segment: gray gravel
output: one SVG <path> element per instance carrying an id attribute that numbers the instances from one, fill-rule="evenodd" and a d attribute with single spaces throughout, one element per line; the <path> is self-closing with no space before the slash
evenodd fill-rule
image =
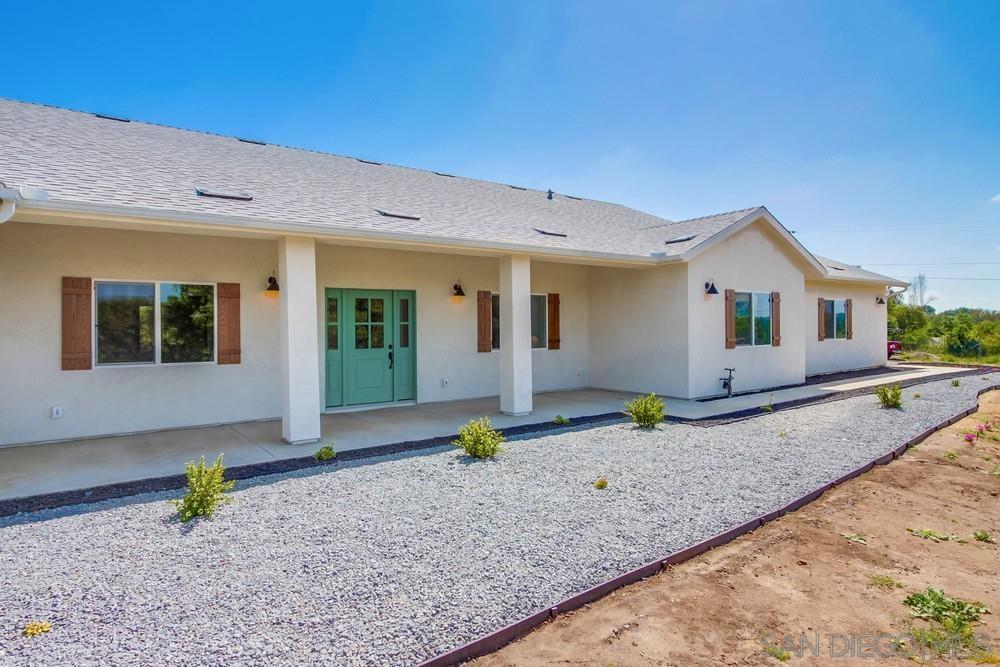
<path id="1" fill-rule="evenodd" d="M 461 644 L 592 585 L 779 506 L 881 454 L 945 418 L 975 404 L 975 392 L 988 383 L 974 375 L 954 389 L 948 379 L 905 389 L 905 410 L 882 410 L 871 395 L 796 409 L 711 428 L 670 424 L 650 433 L 617 424 L 513 441 L 496 462 L 469 462 L 454 447 L 340 465 L 321 473 L 304 471 L 240 483 L 235 500 L 211 521 L 184 526 L 173 521 L 168 492 L 0 519 L 0 665 L 412 664 Z M 55 629 L 39 638 L 20 638 L 22 625 L 34 619 L 51 620 Z M 611 482 L 604 492 L 591 487 L 600 474 Z"/>

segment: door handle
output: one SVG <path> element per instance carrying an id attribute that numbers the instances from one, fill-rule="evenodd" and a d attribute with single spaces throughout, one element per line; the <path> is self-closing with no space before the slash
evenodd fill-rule
<path id="1" fill-rule="evenodd" d="M 390 370 L 393 369 L 394 356 L 392 350 L 390 349 L 388 353 L 388 357 L 389 367 Z"/>

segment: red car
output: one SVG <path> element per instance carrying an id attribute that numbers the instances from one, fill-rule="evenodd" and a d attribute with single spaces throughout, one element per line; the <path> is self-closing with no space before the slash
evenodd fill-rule
<path id="1" fill-rule="evenodd" d="M 887 341 L 887 358 L 891 358 L 895 352 L 902 352 L 903 345 L 901 341 L 891 341 Z"/>

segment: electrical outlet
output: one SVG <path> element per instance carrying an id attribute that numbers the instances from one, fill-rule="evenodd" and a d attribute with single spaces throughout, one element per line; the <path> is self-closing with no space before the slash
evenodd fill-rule
<path id="1" fill-rule="evenodd" d="M 442 378 L 441 383 L 442 388 L 448 388 L 449 384 L 449 380 L 446 378 Z"/>
<path id="2" fill-rule="evenodd" d="M 61 406 L 52 406 L 51 411 L 51 419 L 59 419 L 63 417 L 63 410 Z"/>

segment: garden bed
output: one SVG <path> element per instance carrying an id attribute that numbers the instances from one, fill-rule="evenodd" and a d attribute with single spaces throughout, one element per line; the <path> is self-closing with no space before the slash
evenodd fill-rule
<path id="1" fill-rule="evenodd" d="M 647 433 L 621 423 L 513 441 L 496 461 L 472 462 L 451 447 L 395 455 L 242 481 L 234 499 L 213 521 L 182 525 L 172 520 L 168 492 L 0 518 L 0 658 L 15 664 L 269 663 L 410 664 L 434 656 L 625 571 L 780 506 L 882 454 L 975 403 L 976 392 L 988 384 L 979 376 L 966 376 L 956 388 L 947 379 L 906 389 L 904 410 L 882 410 L 871 395 L 793 409 L 707 429 L 675 423 Z M 31 620 L 51 620 L 54 629 L 39 637 L 21 638 L 18 631 Z M 598 475 L 610 480 L 607 490 L 592 487 Z"/>

